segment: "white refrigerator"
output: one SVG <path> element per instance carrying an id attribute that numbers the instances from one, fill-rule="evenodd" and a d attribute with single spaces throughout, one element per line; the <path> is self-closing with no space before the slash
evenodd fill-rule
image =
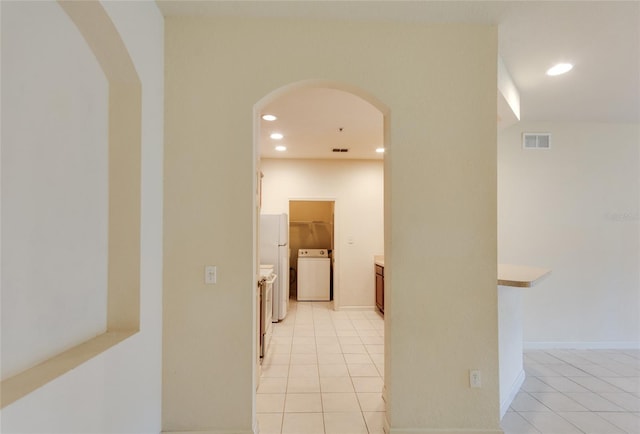
<path id="1" fill-rule="evenodd" d="M 272 320 L 275 322 L 284 319 L 287 313 L 289 302 L 289 231 L 288 218 L 287 214 L 262 214 L 260 224 L 260 260 L 261 264 L 272 264 L 277 277 L 273 287 L 273 313 Z"/>

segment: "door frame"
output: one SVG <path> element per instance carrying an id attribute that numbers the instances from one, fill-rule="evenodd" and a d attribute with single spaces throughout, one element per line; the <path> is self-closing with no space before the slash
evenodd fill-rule
<path id="1" fill-rule="evenodd" d="M 308 197 L 289 197 L 288 199 L 289 207 L 291 201 L 307 201 L 330 202 L 334 202 L 333 217 L 333 245 L 334 249 L 332 253 L 333 279 L 333 310 L 339 310 L 340 305 L 339 300 L 339 281 L 340 269 L 339 262 L 336 258 L 335 253 L 336 247 L 339 243 L 339 230 L 337 222 L 336 224 L 338 212 L 338 199 L 335 197 L 325 196 Z M 289 214 L 289 220 L 291 220 L 291 216 Z M 338 252 L 338 258 L 341 256 Z"/>
<path id="2" fill-rule="evenodd" d="M 379 110 L 383 117 L 383 145 L 385 149 L 383 190 L 384 198 L 384 235 L 386 274 L 390 274 L 391 269 L 390 240 L 391 235 L 390 194 L 391 189 L 390 184 L 389 152 L 391 147 L 391 131 L 390 108 L 371 93 L 360 87 L 339 81 L 316 79 L 307 79 L 282 85 L 266 94 L 253 105 L 253 134 L 252 149 L 253 153 L 254 217 L 253 243 L 254 247 L 254 275 L 257 280 L 259 271 L 259 226 L 261 198 L 260 193 L 260 150 L 261 114 L 265 107 L 282 96 L 300 89 L 313 87 L 338 89 L 355 95 L 370 103 Z M 386 398 L 387 384 L 391 382 L 390 356 L 390 339 L 392 326 L 390 321 L 385 321 L 385 369 L 383 394 Z M 259 363 L 255 353 L 253 359 L 253 373 L 254 377 L 252 398 L 253 428 L 254 432 L 258 432 L 256 410 L 256 391 L 259 378 Z M 334 244 L 338 245 L 341 238 L 341 232 L 336 222 L 340 217 L 340 210 L 337 198 L 318 198 L 306 199 L 294 198 L 294 200 L 334 200 Z M 339 276 L 334 282 L 334 310 L 340 307 L 340 263 L 335 260 L 334 276 Z M 258 307 L 253 297 L 253 317 L 255 322 Z M 389 422 L 387 414 L 384 421 L 388 433 Z M 385 285 L 385 292 L 389 292 L 390 285 Z M 253 341 L 253 351 L 256 351 L 256 342 Z M 254 332 L 253 340 L 257 337 Z"/>

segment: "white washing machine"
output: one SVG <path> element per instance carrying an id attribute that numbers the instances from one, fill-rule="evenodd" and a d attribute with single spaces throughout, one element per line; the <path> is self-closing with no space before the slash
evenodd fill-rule
<path id="1" fill-rule="evenodd" d="M 330 301 L 330 260 L 327 249 L 299 249 L 298 254 L 297 285 L 297 301 Z"/>

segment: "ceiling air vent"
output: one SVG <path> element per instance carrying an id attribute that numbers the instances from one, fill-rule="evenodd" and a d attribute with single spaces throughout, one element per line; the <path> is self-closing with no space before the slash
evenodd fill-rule
<path id="1" fill-rule="evenodd" d="M 523 133 L 522 139 L 523 149 L 550 149 L 551 141 L 551 137 L 550 133 Z"/>
<path id="2" fill-rule="evenodd" d="M 349 149 L 347 148 L 334 148 L 333 147 L 332 152 L 337 153 L 344 153 L 349 152 Z"/>

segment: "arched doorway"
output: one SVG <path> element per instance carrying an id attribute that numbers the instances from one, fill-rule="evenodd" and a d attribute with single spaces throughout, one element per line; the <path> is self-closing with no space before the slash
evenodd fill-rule
<path id="1" fill-rule="evenodd" d="M 270 93 L 259 101 L 254 107 L 254 168 L 256 188 L 255 231 L 256 270 L 260 262 L 259 247 L 260 213 L 275 214 L 289 211 L 289 202 L 297 202 L 330 201 L 335 204 L 335 246 L 331 244 L 335 254 L 332 304 L 330 308 L 342 312 L 359 312 L 352 315 L 358 315 L 364 310 L 381 318 L 375 311 L 375 282 L 373 257 L 384 253 L 384 193 L 383 159 L 381 153 L 375 153 L 377 148 L 389 149 L 389 109 L 369 93 L 361 89 L 347 84 L 321 80 L 306 80 L 282 87 Z M 323 125 L 310 134 L 322 135 L 314 144 L 320 148 L 315 154 L 311 148 L 301 152 L 298 146 L 306 140 L 302 133 L 296 136 L 296 143 L 292 143 L 285 138 L 283 142 L 269 142 L 268 133 L 280 131 L 287 137 L 287 132 L 282 130 L 277 122 L 264 121 L 261 117 L 266 114 L 294 116 L 305 109 L 304 104 L 330 105 L 331 97 L 343 97 L 343 105 L 354 104 L 349 111 L 368 110 L 377 114 L 375 132 L 380 136 L 377 143 L 368 140 L 369 149 L 364 151 L 358 147 L 357 138 L 352 136 L 346 139 L 343 134 L 359 128 L 350 123 L 343 129 L 343 124 L 333 118 L 327 122 L 305 119 L 304 122 L 317 122 Z M 328 177 L 340 177 L 340 170 L 356 172 L 359 168 L 360 160 L 371 158 L 380 169 L 377 174 L 379 181 L 377 192 L 366 191 L 362 196 L 377 195 L 379 206 L 378 236 L 380 240 L 377 246 L 365 245 L 364 234 L 354 230 L 353 226 L 358 226 L 358 220 L 366 220 L 365 216 L 356 214 L 363 208 L 363 204 L 357 205 L 357 197 L 339 197 L 342 193 L 334 182 L 333 189 L 325 184 L 332 184 L 322 180 Z M 319 364 L 326 359 L 321 355 L 322 343 L 316 348 L 307 348 L 310 354 L 296 354 L 294 347 L 289 357 L 278 357 L 279 363 L 286 359 L 294 366 L 295 361 L 315 362 Z M 294 153 L 284 158 L 290 162 L 294 159 L 299 163 L 279 163 L 272 159 L 278 156 L 270 149 L 264 149 L 266 143 L 271 147 L 283 143 Z M 312 228 L 325 223 L 309 217 L 306 222 L 293 222 L 290 243 L 292 247 L 302 245 L 295 243 L 294 238 L 299 225 L 311 225 L 310 235 L 318 235 Z M 329 340 L 342 343 L 357 340 L 361 342 L 357 331 L 353 329 L 353 339 L 341 339 L 323 336 L 319 342 L 328 342 L 324 350 L 331 351 Z M 377 367 L 381 385 L 384 377 L 384 354 L 380 353 L 376 357 L 380 362 Z M 365 349 L 364 354 L 347 357 L 349 361 L 363 361 L 367 359 L 374 366 Z M 284 338 L 276 337 L 277 345 L 295 343 L 295 337 Z M 260 367 L 260 359 L 256 356 L 255 382 L 259 383 Z M 300 106 L 290 110 L 278 103 L 284 100 Z M 378 350 L 384 348 L 384 332 L 380 332 Z M 254 400 L 254 409 L 259 413 L 263 399 Z M 309 368 L 322 378 L 323 372 L 310 363 Z M 353 294 L 354 285 L 365 290 L 364 294 Z M 264 155 L 268 156 L 269 165 L 261 164 L 261 159 Z M 278 189 L 277 197 L 264 197 Z M 344 364 L 344 372 L 349 380 L 350 372 Z M 256 321 L 259 322 L 259 306 L 256 306 Z M 342 356 L 337 346 L 336 356 L 333 361 Z M 334 170 L 332 164 L 342 165 L 341 169 Z M 323 330 L 321 334 L 330 334 L 331 330 Z M 345 161 L 346 149 L 351 153 Z M 359 186 L 367 188 L 366 180 Z M 272 176 L 277 171 L 286 174 Z M 373 342 L 374 336 L 369 336 L 368 342 Z M 296 366 L 295 370 L 300 375 L 300 367 Z M 304 173 L 304 180 L 296 178 Z M 303 309 L 311 309 L 307 303 Z M 267 175 L 263 178 L 263 168 Z M 357 269 L 362 269 L 359 277 Z M 309 96 L 306 100 L 301 95 Z M 352 120 L 357 125 L 358 120 Z M 354 188 L 349 193 L 354 194 Z M 375 216 L 369 218 L 374 221 Z"/>

